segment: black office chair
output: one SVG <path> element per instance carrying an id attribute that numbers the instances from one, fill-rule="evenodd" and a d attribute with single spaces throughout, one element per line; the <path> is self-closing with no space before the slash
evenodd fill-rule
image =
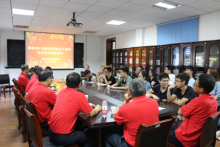
<path id="1" fill-rule="evenodd" d="M 1 84 L 0 88 L 4 89 L 3 90 L 4 96 L 6 99 L 5 90 L 5 89 L 9 89 L 9 91 L 10 93 L 8 94 L 11 94 L 11 90 L 10 89 L 14 87 L 14 85 L 10 85 L 10 81 L 9 74 L 1 74 L 0 77 L 0 86 Z"/>

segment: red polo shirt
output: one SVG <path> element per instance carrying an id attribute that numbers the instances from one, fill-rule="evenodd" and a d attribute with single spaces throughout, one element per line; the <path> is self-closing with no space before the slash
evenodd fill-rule
<path id="1" fill-rule="evenodd" d="M 23 95 L 23 88 L 21 84 L 21 81 L 26 88 L 27 86 L 27 85 L 29 82 L 28 76 L 24 74 L 23 75 L 22 71 L 18 78 L 18 82 L 20 89 L 20 91 Z"/>
<path id="2" fill-rule="evenodd" d="M 31 78 L 28 84 L 27 85 L 25 92 L 25 93 L 29 93 L 28 92 L 32 86 L 38 83 L 39 83 L 38 77 L 37 77 L 35 73 Z"/>
<path id="3" fill-rule="evenodd" d="M 56 97 L 57 97 L 55 93 L 50 89 L 45 86 L 45 85 L 41 83 L 37 83 L 34 87 L 30 89 L 27 95 L 26 99 L 34 104 L 36 108 L 38 116 L 40 123 L 48 122 L 51 116 L 52 111 L 56 101 Z"/>
<path id="4" fill-rule="evenodd" d="M 204 94 L 203 96 L 197 97 L 193 99 L 186 105 L 182 107 L 181 108 L 182 113 L 185 118 L 185 119 L 179 127 L 175 132 L 176 136 L 183 145 L 184 147 L 188 147 L 199 146 L 199 141 L 201 133 L 201 128 L 202 130 L 203 125 L 207 118 L 213 115 L 217 112 L 217 103 L 213 96 L 212 96 L 209 94 Z"/>
<path id="5" fill-rule="evenodd" d="M 158 104 L 156 100 L 150 98 L 146 98 L 145 94 L 144 96 L 133 98 L 133 101 L 123 105 L 120 107 L 118 112 L 116 114 L 115 112 L 114 118 L 116 122 L 118 125 L 122 125 L 124 122 L 124 135 L 126 142 L 130 144 L 131 146 L 135 146 L 135 140 L 137 131 L 140 125 L 143 124 L 147 125 L 152 124 L 159 121 L 159 113 Z"/>
<path id="6" fill-rule="evenodd" d="M 75 90 L 74 88 L 70 88 L 66 87 L 66 88 L 60 91 L 57 96 L 57 100 L 52 113 L 51 118 L 48 123 L 50 127 L 51 130 L 55 133 L 63 134 L 67 134 L 71 133 L 74 129 L 74 126 L 77 119 L 80 111 L 81 111 L 85 114 L 89 114 L 93 109 L 89 104 L 84 94 Z"/>

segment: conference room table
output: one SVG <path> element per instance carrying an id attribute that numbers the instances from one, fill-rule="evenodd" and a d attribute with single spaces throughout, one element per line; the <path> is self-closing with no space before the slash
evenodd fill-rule
<path id="1" fill-rule="evenodd" d="M 98 86 L 98 84 L 94 82 L 85 81 L 84 83 L 81 83 L 81 87 L 77 90 L 79 91 L 86 95 L 88 95 L 88 102 L 96 105 L 98 104 L 102 106 L 103 99 L 105 98 L 107 102 L 108 107 L 107 112 L 108 112 L 106 117 L 102 117 L 102 112 L 100 112 L 96 115 L 92 117 L 81 112 L 80 113 L 78 118 L 81 121 L 89 127 L 93 129 L 98 129 L 99 131 L 99 141 L 101 140 L 101 129 L 104 128 L 112 127 L 117 126 L 117 125 L 113 117 L 113 115 L 111 111 L 111 106 L 117 106 L 117 110 L 122 104 L 124 100 L 124 94 L 128 91 L 124 90 L 118 90 L 108 89 L 106 85 L 104 85 Z M 159 111 L 159 116 L 160 120 L 166 119 L 171 117 L 171 115 L 176 114 L 178 110 L 180 107 L 175 104 L 166 102 L 158 101 Z M 61 89 L 65 88 L 65 82 L 60 81 L 62 82 L 61 83 L 59 82 L 58 81 L 56 85 L 57 89 Z M 58 93 L 60 91 L 58 90 L 54 92 Z M 101 142 L 99 142 L 99 147 L 100 145 L 101 147 Z"/>

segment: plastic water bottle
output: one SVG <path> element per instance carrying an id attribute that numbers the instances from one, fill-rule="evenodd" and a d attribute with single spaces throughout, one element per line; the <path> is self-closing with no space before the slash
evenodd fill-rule
<path id="1" fill-rule="evenodd" d="M 102 117 L 106 117 L 107 115 L 107 103 L 106 99 L 103 99 L 102 106 Z"/>
<path id="2" fill-rule="evenodd" d="M 54 89 L 56 89 L 56 82 L 54 82 Z"/>

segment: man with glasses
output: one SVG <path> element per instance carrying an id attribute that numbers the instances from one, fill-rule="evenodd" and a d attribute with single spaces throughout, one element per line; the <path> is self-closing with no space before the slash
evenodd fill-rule
<path id="1" fill-rule="evenodd" d="M 147 95 L 148 93 L 150 98 L 151 97 L 157 100 L 161 100 L 165 102 L 167 101 L 167 95 L 169 84 L 168 86 L 169 81 L 169 77 L 168 74 L 164 73 L 161 73 L 159 76 L 159 82 L 160 84 L 155 85 L 153 88 L 147 91 Z M 172 89 L 168 92 L 173 93 L 174 93 L 174 91 L 176 90 Z M 153 94 L 153 93 L 157 94 L 157 96 Z"/>
<path id="2" fill-rule="evenodd" d="M 105 67 L 104 69 L 104 73 L 102 74 L 101 83 L 104 83 L 108 85 L 112 85 L 116 83 L 116 80 L 114 76 L 112 75 L 111 74 L 111 67 Z"/>
<path id="3" fill-rule="evenodd" d="M 175 82 L 175 76 L 176 75 L 172 74 L 172 66 L 166 66 L 165 71 L 163 71 L 169 75 L 169 85 L 176 83 Z"/>
<path id="4" fill-rule="evenodd" d="M 49 126 L 48 127 L 48 122 L 51 116 L 52 111 L 56 101 L 56 95 L 52 90 L 48 88 L 51 84 L 53 80 L 52 77 L 52 71 L 50 70 L 43 70 L 43 71 L 39 73 L 38 77 L 39 81 L 35 86 L 30 89 L 27 95 L 26 99 L 34 104 L 35 107 L 37 111 L 37 113 L 41 127 L 42 130 L 48 130 Z"/>
<path id="5" fill-rule="evenodd" d="M 192 87 L 188 86 L 187 87 L 188 83 L 188 82 L 190 78 L 188 74 L 186 73 L 181 73 L 176 76 L 176 84 L 173 84 L 168 87 L 167 98 L 169 103 L 170 102 L 171 102 L 181 106 L 190 102 L 190 100 L 191 100 L 196 97 L 196 93 L 194 91 Z M 176 88 L 175 93 L 173 94 L 170 93 L 170 90 L 174 88 Z"/>
<path id="6" fill-rule="evenodd" d="M 143 72 L 143 67 L 141 66 L 137 66 L 136 69 L 135 75 L 134 76 L 138 78 L 139 75 L 142 70 Z"/>

